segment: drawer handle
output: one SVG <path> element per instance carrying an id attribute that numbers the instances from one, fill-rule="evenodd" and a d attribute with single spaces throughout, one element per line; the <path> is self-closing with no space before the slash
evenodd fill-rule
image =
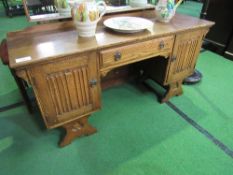
<path id="1" fill-rule="evenodd" d="M 161 41 L 159 45 L 159 48 L 162 49 L 166 46 L 165 45 L 164 41 Z"/>
<path id="2" fill-rule="evenodd" d="M 121 60 L 122 55 L 121 52 L 117 51 L 114 56 L 114 60 L 117 61 Z"/>

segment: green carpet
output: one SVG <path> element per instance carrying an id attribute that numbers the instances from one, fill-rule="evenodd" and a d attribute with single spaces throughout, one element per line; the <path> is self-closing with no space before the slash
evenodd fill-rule
<path id="1" fill-rule="evenodd" d="M 173 98 L 171 101 L 189 116 L 194 120 L 204 127 L 216 137 L 226 144 L 229 147 L 233 150 L 233 141 L 232 137 L 233 131 L 233 112 L 232 108 L 233 100 L 233 95 L 232 91 L 233 87 L 233 83 L 231 80 L 233 76 L 233 62 L 225 59 L 218 55 L 211 52 L 205 52 L 200 55 L 197 66 L 198 70 L 202 72 L 204 76 L 202 82 L 196 85 L 192 86 L 184 86 L 184 94 L 179 98 Z"/>
<path id="2" fill-rule="evenodd" d="M 196 17 L 200 17 L 200 15 L 202 7 L 202 3 L 191 1 L 186 1 L 178 7 L 177 10 L 178 13 L 184 14 Z"/>
<path id="3" fill-rule="evenodd" d="M 233 172 L 232 159 L 224 153 L 201 134 L 183 120 L 165 104 L 160 104 L 155 101 L 154 94 L 147 91 L 143 91 L 129 84 L 121 86 L 104 91 L 103 96 L 103 109 L 92 116 L 90 122 L 98 128 L 98 133 L 89 137 L 85 137 L 75 141 L 70 145 L 62 149 L 56 146 L 60 132 L 53 130 L 48 131 L 41 129 L 35 119 L 39 114 L 29 115 L 24 107 L 17 108 L 0 114 L 0 127 L 5 129 L 1 130 L 0 141 L 0 166 L 1 174 L 8 175 L 23 175 L 31 174 L 36 175 L 47 174 L 54 175 L 75 173 L 81 175 L 121 175 L 125 174 L 130 175 L 145 175 L 149 174 L 170 175 L 178 175 L 182 174 L 197 175 L 195 174 L 210 175 L 218 174 L 231 175 Z"/>

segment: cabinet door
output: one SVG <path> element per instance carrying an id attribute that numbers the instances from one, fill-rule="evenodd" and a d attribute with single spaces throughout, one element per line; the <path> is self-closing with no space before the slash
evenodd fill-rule
<path id="1" fill-rule="evenodd" d="M 58 60 L 58 59 L 45 64 L 36 66 L 31 68 L 29 72 L 31 79 L 33 89 L 36 95 L 37 100 L 45 122 L 47 127 L 50 128 L 56 127 L 68 122 L 89 114 L 94 111 L 100 108 L 100 86 L 97 60 L 96 53 L 88 53 L 82 55 L 65 57 Z"/>
<path id="2" fill-rule="evenodd" d="M 194 68 L 196 63 L 196 60 L 200 51 L 200 50 L 202 43 L 203 38 L 206 32 L 206 30 L 196 30 L 198 31 L 194 31 L 183 33 L 182 33 L 176 35 L 175 43 L 171 57 L 170 56 L 166 74 L 166 79 L 165 84 L 167 84 L 178 81 L 178 80 L 182 80 L 193 73 Z"/>

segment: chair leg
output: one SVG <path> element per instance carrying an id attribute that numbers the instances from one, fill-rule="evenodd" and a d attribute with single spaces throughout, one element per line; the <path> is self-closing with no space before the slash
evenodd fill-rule
<path id="1" fill-rule="evenodd" d="M 30 99 L 27 93 L 25 84 L 24 80 L 20 79 L 22 78 L 17 77 L 14 71 L 15 70 L 11 70 L 11 72 L 14 78 L 19 89 L 22 96 L 23 100 L 26 105 L 27 109 L 28 109 L 29 113 L 32 113 L 33 109 L 32 111 L 32 106 L 30 100 Z"/>

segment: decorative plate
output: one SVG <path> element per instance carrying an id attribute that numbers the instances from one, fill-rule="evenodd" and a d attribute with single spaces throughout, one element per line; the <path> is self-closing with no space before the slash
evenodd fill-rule
<path id="1" fill-rule="evenodd" d="M 115 31 L 123 33 L 134 33 L 142 31 L 152 26 L 153 26 L 153 22 L 144 18 L 136 17 L 112 17 L 114 18 L 110 18 L 104 21 L 104 25 L 109 28 Z"/>

